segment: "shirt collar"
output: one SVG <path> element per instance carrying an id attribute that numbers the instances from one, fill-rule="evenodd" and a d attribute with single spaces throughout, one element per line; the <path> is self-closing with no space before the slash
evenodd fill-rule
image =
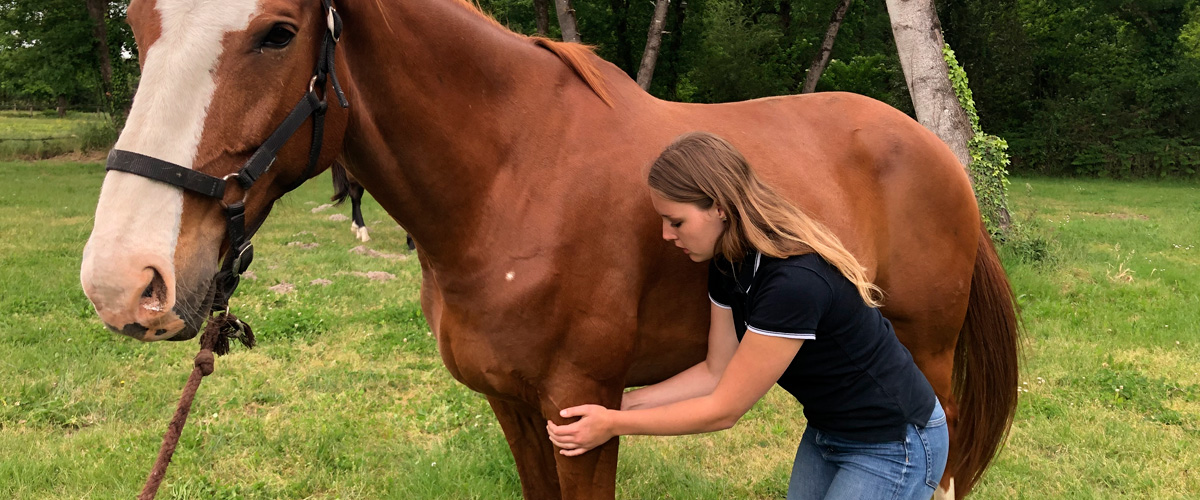
<path id="1" fill-rule="evenodd" d="M 738 288 L 741 293 L 748 293 L 752 287 L 754 279 L 760 266 L 762 258 L 762 253 L 756 250 L 751 250 L 746 256 L 741 263 L 734 267 L 735 279 Z"/>

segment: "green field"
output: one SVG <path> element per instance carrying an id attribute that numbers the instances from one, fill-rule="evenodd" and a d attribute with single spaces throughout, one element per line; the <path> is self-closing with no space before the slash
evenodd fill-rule
<path id="1" fill-rule="evenodd" d="M 358 253 L 348 223 L 328 220 L 348 207 L 311 212 L 331 194 L 327 174 L 280 201 L 256 240 L 255 279 L 244 280 L 233 302 L 234 311 L 253 325 L 261 345 L 218 358 L 216 373 L 203 383 L 160 498 L 195 499 L 232 498 L 520 498 L 520 489 L 512 458 L 484 399 L 453 380 L 442 365 L 418 305 L 419 267 L 415 258 L 374 257 Z M 1143 183 L 1084 180 L 1013 179 L 1010 203 L 1028 235 L 1003 249 L 1004 257 L 1022 306 L 1026 329 L 1020 405 L 1008 443 L 973 498 L 1200 498 L 1200 187 L 1192 183 Z M 191 365 L 195 342 L 143 344 L 105 331 L 79 287 L 78 269 L 103 174 L 102 165 L 41 162 L 0 164 L 0 389 L 0 498 L 131 498 L 140 490 Z M 783 498 L 794 448 L 804 426 L 799 405 L 777 388 L 731 431 L 709 435 L 667 438 L 637 437 L 623 439 L 618 498 Z M 404 255 L 404 235 L 372 201 L 364 209 L 374 238 L 366 247 L 385 254 Z M 395 279 L 371 280 L 362 273 L 389 272 Z"/>
<path id="2" fill-rule="evenodd" d="M 1 110 L 0 115 L 0 160 L 49 158 L 66 154 L 80 154 L 110 146 L 116 137 L 104 114 L 70 111 L 62 119 L 53 111 L 35 111 Z"/>

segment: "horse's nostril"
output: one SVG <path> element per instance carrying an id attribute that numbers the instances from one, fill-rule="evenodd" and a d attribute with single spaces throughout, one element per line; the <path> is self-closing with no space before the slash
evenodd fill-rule
<path id="1" fill-rule="evenodd" d="M 167 291 L 165 283 L 160 273 L 154 268 L 148 268 L 153 272 L 153 276 L 150 282 L 143 291 L 140 300 L 140 306 L 144 309 L 154 312 L 162 312 L 167 299 Z"/>

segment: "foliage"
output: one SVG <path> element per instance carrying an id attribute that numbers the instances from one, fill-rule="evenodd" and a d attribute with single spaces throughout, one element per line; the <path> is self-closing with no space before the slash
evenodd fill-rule
<path id="1" fill-rule="evenodd" d="M 700 102 L 720 102 L 742 100 L 763 96 L 783 94 L 789 90 L 780 72 L 782 68 L 771 60 L 782 34 L 775 22 L 764 20 L 755 23 L 743 11 L 743 3 L 737 0 L 710 0 L 703 16 L 703 37 L 694 68 L 687 76 L 687 81 L 700 89 L 691 99 Z"/>
<path id="2" fill-rule="evenodd" d="M 1195 177 L 1200 161 L 1200 95 L 1200 0 L 1083 0 L 937 0 L 945 36 L 971 80 L 977 115 L 984 129 L 994 135 L 977 137 L 974 145 L 986 165 L 1022 172 L 1121 178 L 1154 177 Z M 745 0 L 674 0 L 651 93 L 662 98 L 694 102 L 718 102 L 798 92 L 837 1 Z M 818 85 L 818 91 L 843 90 L 871 96 L 910 114 L 912 109 L 891 36 L 890 23 L 883 0 L 854 1 L 839 32 L 831 60 Z M 599 54 L 632 75 L 639 60 L 653 3 L 622 0 L 575 0 L 584 41 L 598 46 Z M 515 29 L 533 32 L 532 0 L 481 0 L 482 5 Z M 1003 151 L 1011 156 L 1011 164 L 1004 165 Z"/>
<path id="3" fill-rule="evenodd" d="M 1059 175 L 1078 175 L 1121 178 L 1146 177 L 1193 177 L 1200 162 L 1200 116 L 1193 112 L 1200 103 L 1200 61 L 1196 56 L 1197 25 L 1196 0 L 1160 0 L 1141 2 L 1122 0 L 1093 0 L 1077 2 L 1046 0 L 946 0 L 941 2 L 947 40 L 956 50 L 972 77 L 980 115 L 987 128 L 1009 139 L 1014 170 Z"/>
<path id="4" fill-rule="evenodd" d="M 92 23 L 82 0 L 0 0 L 0 101 L 51 108 L 63 103 L 71 107 L 103 111 L 116 115 L 122 115 L 132 97 L 137 78 L 136 50 L 131 32 L 124 20 L 128 0 L 111 0 L 108 4 L 106 31 L 113 71 L 113 88 L 105 95 L 100 73 L 98 42 L 93 35 Z"/>
<path id="5" fill-rule="evenodd" d="M 1017 172 L 1121 178 L 1156 177 L 1197 177 L 1200 157 L 1200 87 L 1200 0 L 937 0 L 946 39 L 970 79 L 981 127 L 1007 141 L 979 137 L 976 144 L 987 165 L 1000 165 L 1005 143 L 1012 162 L 1006 168 Z M 839 0 L 672 0 L 651 93 L 663 99 L 694 102 L 722 102 L 798 92 Z M 86 10 L 80 0 L 0 0 L 0 102 L 25 108 L 55 107 L 61 98 L 73 109 L 105 110 L 113 116 L 113 128 L 118 129 L 137 82 L 137 50 L 124 18 L 128 0 L 109 0 L 107 38 L 113 69 L 112 94 L 103 96 L 97 68 L 98 54 Z M 839 32 L 829 64 L 818 84 L 818 91 L 849 91 L 871 96 L 910 114 L 913 110 L 899 64 L 884 0 L 853 1 Z M 626 0 L 574 0 L 582 39 L 631 76 L 637 71 L 655 2 Z M 480 6 L 512 30 L 531 35 L 537 30 L 532 0 L 476 0 Z M 559 36 L 552 1 L 548 36 Z"/>
<path id="6" fill-rule="evenodd" d="M 973 131 L 973 137 L 968 143 L 971 160 L 969 167 L 973 186 L 982 217 L 990 232 L 996 234 L 1001 232 L 1007 221 L 1003 220 L 1007 215 L 1008 166 L 1010 162 L 1007 153 L 1008 143 L 999 137 L 985 133 L 979 124 L 979 119 L 966 73 L 958 63 L 953 51 L 948 44 L 943 46 L 943 56 L 947 64 L 949 77 L 957 98 L 968 117 Z"/>
<path id="7" fill-rule="evenodd" d="M 909 114 L 913 113 L 911 101 L 901 68 L 890 58 L 882 53 L 870 55 L 854 55 L 848 60 L 832 59 L 822 76 L 817 88 L 818 91 L 842 91 L 862 94 L 880 100 Z"/>

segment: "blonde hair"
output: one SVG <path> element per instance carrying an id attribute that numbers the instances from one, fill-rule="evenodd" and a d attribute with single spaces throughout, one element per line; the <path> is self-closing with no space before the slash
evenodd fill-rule
<path id="1" fill-rule="evenodd" d="M 729 143 L 720 137 L 704 132 L 692 132 L 681 136 L 663 151 L 651 166 L 648 177 L 649 187 L 664 199 L 680 203 L 691 203 L 706 211 L 715 204 L 727 213 L 727 226 L 716 243 L 716 253 L 733 262 L 740 262 L 751 247 L 770 257 L 781 258 L 815 252 L 840 271 L 857 289 L 864 302 L 871 307 L 881 307 L 882 290 L 867 279 L 865 270 L 829 229 L 794 206 L 757 177 L 743 156 Z"/>

